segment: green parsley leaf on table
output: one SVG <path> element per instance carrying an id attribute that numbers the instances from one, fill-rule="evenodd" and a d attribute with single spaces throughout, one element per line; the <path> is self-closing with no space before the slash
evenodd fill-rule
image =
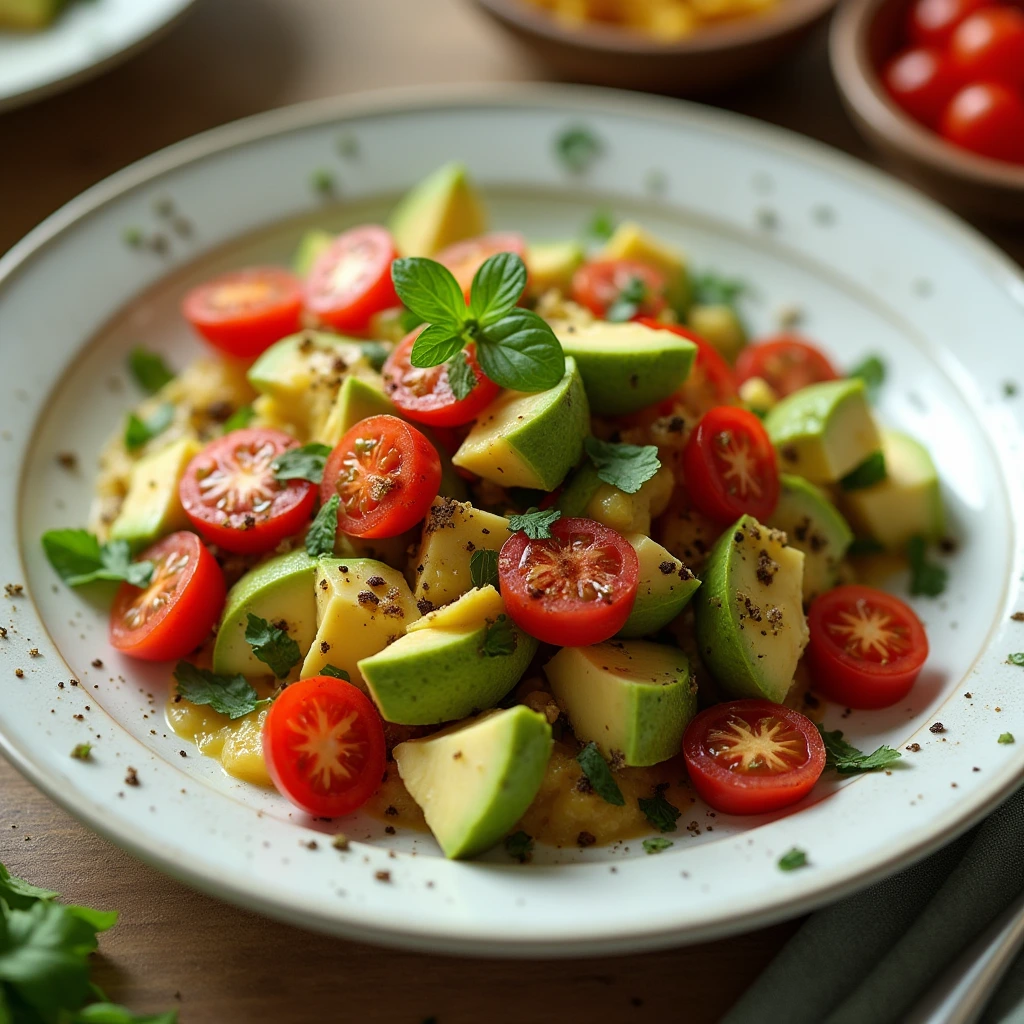
<path id="1" fill-rule="evenodd" d="M 493 586 L 497 589 L 499 584 L 498 573 L 498 552 L 482 548 L 473 551 L 470 561 L 470 572 L 472 585 L 477 588 L 489 585 Z"/>
<path id="2" fill-rule="evenodd" d="M 514 309 L 527 286 L 528 273 L 524 262 L 516 253 L 502 252 L 488 258 L 477 271 L 471 286 L 469 309 L 469 316 L 481 326 L 485 327 L 499 320 L 507 313 Z"/>
<path id="3" fill-rule="evenodd" d="M 555 139 L 555 153 L 558 159 L 569 172 L 575 174 L 584 174 L 605 149 L 600 138 L 588 127 L 581 125 L 573 125 L 561 132 Z"/>
<path id="4" fill-rule="evenodd" d="M 255 417 L 256 413 L 252 405 L 244 405 L 237 409 L 224 423 L 221 431 L 226 434 L 249 426 Z"/>
<path id="5" fill-rule="evenodd" d="M 284 451 L 273 461 L 272 466 L 275 478 L 280 481 L 295 480 L 304 480 L 318 485 L 322 480 L 326 460 L 332 450 L 330 446 L 318 443 L 309 443 L 304 445 Z"/>
<path id="6" fill-rule="evenodd" d="M 409 257 L 394 260 L 391 267 L 392 278 L 398 296 L 408 310 L 429 324 L 449 328 L 454 332 L 460 332 L 467 317 L 463 292 L 451 271 L 438 262 L 422 257 Z"/>
<path id="7" fill-rule="evenodd" d="M 655 854 L 673 846 L 675 842 L 661 837 L 655 837 L 653 838 L 645 839 L 642 844 L 643 848 L 647 854 Z"/>
<path id="8" fill-rule="evenodd" d="M 520 830 L 507 836 L 504 841 L 505 848 L 509 855 L 521 863 L 525 863 L 530 860 L 534 846 L 534 839 L 523 830 Z"/>
<path id="9" fill-rule="evenodd" d="M 340 498 L 336 493 L 320 508 L 307 533 L 305 541 L 305 547 L 308 554 L 312 557 L 316 557 L 333 554 L 336 542 L 338 522 L 338 513 L 340 506 Z"/>
<path id="10" fill-rule="evenodd" d="M 865 359 L 849 372 L 849 377 L 864 380 L 869 399 L 873 402 L 877 400 L 881 388 L 886 378 L 886 366 L 880 357 L 874 355 Z"/>
<path id="11" fill-rule="evenodd" d="M 1008 657 L 1008 662 L 1014 665 L 1024 667 L 1024 652 L 1018 652 L 1016 653 L 1011 653 Z"/>
<path id="12" fill-rule="evenodd" d="M 508 531 L 513 532 L 524 532 L 530 540 L 548 539 L 552 536 L 550 527 L 561 517 L 561 512 L 556 509 L 539 510 L 532 506 L 526 513 L 511 515 L 508 520 Z"/>
<path id="13" fill-rule="evenodd" d="M 485 375 L 501 387 L 520 391 L 535 392 L 549 390 L 557 385 L 565 374 L 565 358 L 563 349 L 547 322 L 531 310 L 516 308 L 498 320 L 480 328 L 476 335 L 478 361 Z"/>
<path id="14" fill-rule="evenodd" d="M 619 323 L 629 321 L 638 314 L 641 305 L 647 297 L 647 285 L 641 277 L 632 277 L 621 291 L 613 303 L 608 307 L 605 317 L 606 321 Z"/>
<path id="15" fill-rule="evenodd" d="M 593 791 L 606 802 L 615 806 L 625 806 L 625 800 L 608 764 L 594 742 L 589 742 L 579 753 L 576 758 Z"/>
<path id="16" fill-rule="evenodd" d="M 151 352 L 141 347 L 136 347 L 128 356 L 128 367 L 133 377 L 140 386 L 150 394 L 154 394 L 174 378 L 174 374 L 170 371 L 163 359 L 159 354 Z"/>
<path id="17" fill-rule="evenodd" d="M 132 562 L 130 545 L 124 540 L 111 541 L 101 545 L 95 535 L 83 529 L 59 529 L 45 532 L 42 537 L 43 550 L 53 568 L 69 586 L 76 587 L 99 581 L 126 581 L 137 587 L 146 587 L 152 579 L 153 563 L 148 561 Z"/>
<path id="18" fill-rule="evenodd" d="M 639 798 L 638 802 L 640 809 L 650 823 L 663 833 L 677 831 L 677 821 L 681 814 L 680 810 L 665 799 L 661 792 L 657 792 L 653 798 Z"/>
<path id="19" fill-rule="evenodd" d="M 907 546 L 907 554 L 911 570 L 910 593 L 914 596 L 922 595 L 934 598 L 944 592 L 948 577 L 947 569 L 937 563 L 928 560 L 925 541 L 921 536 L 912 537 Z"/>
<path id="20" fill-rule="evenodd" d="M 319 675 L 340 679 L 347 682 L 352 682 L 348 672 L 331 664 L 328 664 L 321 668 Z"/>
<path id="21" fill-rule="evenodd" d="M 173 421 L 175 413 L 174 406 L 170 403 L 163 403 L 148 419 L 143 420 L 134 413 L 129 414 L 124 431 L 124 443 L 129 452 L 136 451 L 151 440 L 165 431 Z"/>
<path id="22" fill-rule="evenodd" d="M 692 300 L 694 304 L 704 305 L 733 306 L 743 293 L 748 292 L 749 288 L 747 283 L 739 279 L 733 279 L 727 278 L 713 271 L 709 271 L 694 276 L 692 283 Z"/>
<path id="23" fill-rule="evenodd" d="M 177 683 L 176 692 L 191 703 L 210 706 L 213 710 L 226 715 L 233 721 L 270 704 L 269 699 L 260 699 L 256 691 L 242 675 L 229 676 L 219 675 L 184 661 L 179 661 L 173 673 Z"/>
<path id="24" fill-rule="evenodd" d="M 517 644 L 517 638 L 511 620 L 503 614 L 487 627 L 481 648 L 481 654 L 486 657 L 495 657 L 509 655 L 515 651 Z"/>
<path id="25" fill-rule="evenodd" d="M 284 629 L 271 625 L 268 621 L 249 612 L 245 634 L 245 640 L 250 646 L 256 659 L 268 666 L 277 678 L 282 679 L 286 677 L 294 666 L 302 660 L 302 654 L 297 643 Z"/>
<path id="26" fill-rule="evenodd" d="M 596 469 L 599 479 L 629 494 L 637 493 L 646 481 L 654 477 L 661 467 L 657 447 L 652 445 L 640 446 L 625 444 L 613 444 L 589 435 L 584 442 L 585 451 Z"/>
<path id="27" fill-rule="evenodd" d="M 460 350 L 447 362 L 448 383 L 456 400 L 460 401 L 466 398 L 476 386 L 477 382 L 476 375 L 469 363 L 465 350 Z"/>
<path id="28" fill-rule="evenodd" d="M 1012 733 L 1008 732 L 1003 732 L 998 738 L 997 742 L 1001 744 L 1011 744 L 1015 743 L 1015 739 Z"/>
<path id="29" fill-rule="evenodd" d="M 783 871 L 791 871 L 808 865 L 808 858 L 806 852 L 798 848 L 794 847 L 782 856 L 778 862 L 778 868 Z"/>
<path id="30" fill-rule="evenodd" d="M 885 459 L 882 450 L 872 453 L 868 458 L 840 480 L 840 486 L 845 491 L 852 491 L 870 487 L 885 480 L 887 475 Z"/>
<path id="31" fill-rule="evenodd" d="M 845 740 L 841 730 L 829 731 L 819 724 L 818 728 L 826 750 L 826 769 L 832 769 L 841 774 L 854 774 L 882 769 L 888 767 L 902 757 L 900 752 L 886 745 L 882 745 L 870 754 L 866 754 Z"/>

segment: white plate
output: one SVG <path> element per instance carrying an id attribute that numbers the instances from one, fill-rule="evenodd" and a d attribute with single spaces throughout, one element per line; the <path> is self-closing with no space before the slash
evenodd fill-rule
<path id="1" fill-rule="evenodd" d="M 1008 652 L 1024 649 L 1024 625 L 1008 620 L 1022 599 L 1022 398 L 1003 394 L 1006 379 L 1023 377 L 1024 283 L 1013 266 L 959 222 L 908 190 L 822 147 L 733 116 L 662 100 L 575 89 L 474 87 L 474 92 L 373 96 L 272 113 L 172 147 L 94 188 L 50 219 L 0 262 L 0 475 L 13 482 L 0 497 L 0 582 L 26 583 L 26 595 L 0 601 L 9 636 L 0 642 L 0 748 L 49 795 L 115 842 L 201 889 L 307 926 L 379 942 L 463 953 L 553 955 L 641 949 L 704 939 L 806 911 L 921 856 L 980 818 L 1016 785 L 1024 768 L 1024 669 L 1006 663 Z M 540 851 L 533 865 L 516 866 L 499 850 L 481 863 L 446 863 L 428 836 L 385 836 L 379 822 L 341 823 L 359 843 L 341 855 L 323 837 L 337 826 L 311 821 L 275 795 L 235 782 L 166 731 L 161 715 L 168 674 L 117 658 L 105 643 L 105 614 L 59 584 L 38 547 L 42 529 L 84 521 L 97 449 L 134 399 L 122 372 L 124 354 L 139 341 L 160 349 L 179 367 L 196 350 L 176 311 L 183 289 L 223 267 L 286 257 L 305 224 L 340 225 L 382 215 L 401 190 L 452 156 L 464 158 L 487 194 L 496 225 L 547 238 L 576 234 L 600 201 L 639 218 L 688 249 L 694 262 L 755 281 L 760 301 L 750 311 L 758 331 L 770 329 L 777 308 L 797 301 L 807 313 L 806 332 L 822 340 L 843 366 L 880 351 L 890 366 L 881 409 L 883 418 L 927 440 L 938 463 L 959 551 L 948 559 L 952 584 L 940 600 L 918 602 L 934 651 L 910 701 L 884 712 L 826 716 L 860 745 L 921 743 L 893 772 L 820 783 L 811 798 L 786 814 L 746 820 L 710 816 L 699 804 L 685 807 L 672 849 L 645 857 L 637 841 L 612 849 Z M 570 177 L 554 156 L 554 137 L 579 123 L 604 139 L 604 153 L 584 178 Z M 123 229 L 165 230 L 153 206 L 166 197 L 196 226 L 188 239 L 172 235 L 167 256 L 128 248 Z M 310 187 L 311 172 L 325 166 L 335 171 L 341 203 L 325 205 Z M 776 861 L 794 845 L 808 851 L 811 866 L 783 874 Z M 82 458 L 78 476 L 58 466 L 54 454 L 71 449 Z M 95 741 L 93 764 L 68 758 L 74 743 Z M 356 158 L 336 155 L 342 132 L 359 143 Z M 651 196 L 652 170 L 664 175 L 664 196 Z M 140 787 L 123 784 L 128 765 L 138 768 Z M 1018 735 L 1015 746 L 996 743 L 1005 730 Z M 58 687 L 71 674 L 83 685 Z"/>
<path id="2" fill-rule="evenodd" d="M 151 41 L 185 12 L 194 0 L 73 0 L 53 25 L 39 31 L 28 32 L 0 30 L 0 110 L 12 108 L 65 88 L 94 75 Z"/>

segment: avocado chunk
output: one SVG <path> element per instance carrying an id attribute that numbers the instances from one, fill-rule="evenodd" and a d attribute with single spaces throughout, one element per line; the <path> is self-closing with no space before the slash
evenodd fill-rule
<path id="1" fill-rule="evenodd" d="M 139 459 L 132 468 L 127 493 L 117 516 L 110 529 L 110 539 L 127 540 L 134 550 L 144 547 L 167 534 L 189 528 L 189 521 L 183 510 L 179 497 L 179 483 L 189 462 L 202 449 L 198 441 L 185 437 L 173 442 L 166 447 Z"/>
<path id="2" fill-rule="evenodd" d="M 746 329 L 739 315 L 733 307 L 725 304 L 696 304 L 690 307 L 687 316 L 687 325 L 711 345 L 730 363 L 734 362 L 742 349 L 746 346 L 748 338 Z"/>
<path id="3" fill-rule="evenodd" d="M 864 384 L 858 377 L 812 384 L 784 398 L 767 413 L 765 427 L 780 456 L 780 469 L 818 483 L 832 483 L 843 477 L 881 447 L 881 437 L 871 413 Z"/>
<path id="4" fill-rule="evenodd" d="M 690 294 L 690 284 L 685 254 L 677 248 L 660 240 L 637 223 L 630 221 L 621 222 L 597 256 L 602 260 L 628 259 L 647 264 L 662 272 L 667 279 L 667 298 L 674 309 L 684 309 L 688 303 Z"/>
<path id="5" fill-rule="evenodd" d="M 213 672 L 225 675 L 239 674 L 254 677 L 270 674 L 268 666 L 256 658 L 245 638 L 249 613 L 253 614 L 286 631 L 304 653 L 313 641 L 317 619 L 313 581 L 317 562 L 301 550 L 274 557 L 246 573 L 230 590 L 216 638 L 212 660 Z"/>
<path id="6" fill-rule="evenodd" d="M 529 293 L 537 297 L 554 288 L 567 293 L 571 286 L 573 274 L 584 261 L 585 255 L 583 248 L 578 242 L 572 241 L 534 243 L 528 247 L 526 259 L 529 275 Z"/>
<path id="7" fill-rule="evenodd" d="M 803 587 L 803 600 L 807 606 L 818 595 L 837 585 L 840 565 L 853 539 L 853 535 L 845 519 L 821 489 L 800 477 L 780 474 L 780 497 L 770 525 L 786 533 L 789 545 L 804 553 Z"/>
<path id="8" fill-rule="evenodd" d="M 590 411 L 582 380 L 574 359 L 567 357 L 565 374 L 559 384 L 547 391 L 531 393 L 504 390 L 482 413 L 452 459 L 455 465 L 502 486 L 515 486 L 547 491 L 554 490 L 582 457 L 584 438 L 590 433 Z"/>
<path id="9" fill-rule="evenodd" d="M 498 591 L 491 584 L 480 588 L 472 588 L 456 600 L 424 615 L 409 626 L 409 631 L 424 629 L 454 629 L 458 630 L 474 628 L 482 621 L 495 621 L 505 613 L 504 603 Z"/>
<path id="10" fill-rule="evenodd" d="M 695 602 L 696 637 L 702 659 L 726 695 L 732 698 L 763 698 L 781 704 L 791 687 L 796 668 L 809 637 L 802 602 L 804 553 L 786 545 L 785 534 L 762 525 L 750 516 L 744 516 L 721 536 L 710 554 Z"/>
<path id="11" fill-rule="evenodd" d="M 311 590 L 315 595 L 317 629 L 302 666 L 301 678 L 309 678 L 320 674 L 326 666 L 331 665 L 346 672 L 352 683 L 365 689 L 364 679 L 359 667 L 359 661 L 382 651 L 404 633 L 407 627 L 420 616 L 405 579 L 399 571 L 379 561 L 366 558 L 343 559 L 324 557 L 317 561 Z"/>
<path id="12" fill-rule="evenodd" d="M 453 601 L 472 588 L 470 569 L 473 551 L 481 549 L 498 552 L 509 535 L 507 518 L 474 508 L 471 504 L 439 496 L 434 501 L 425 519 L 421 543 L 412 565 L 411 579 L 414 595 L 421 610 L 435 608 Z"/>
<path id="13" fill-rule="evenodd" d="M 565 353 L 574 359 L 578 367 L 592 412 L 599 415 L 624 415 L 644 409 L 674 394 L 689 374 L 696 354 L 696 346 L 690 341 L 668 331 L 655 330 L 638 323 L 614 323 L 599 321 L 585 327 L 567 327 L 558 331 L 557 335 Z"/>
<path id="14" fill-rule="evenodd" d="M 623 533 L 649 533 L 653 519 L 666 510 L 675 485 L 670 467 L 664 466 L 634 494 L 629 494 L 600 480 L 592 463 L 588 460 L 575 471 L 558 497 L 555 506 L 566 517 L 583 516 Z"/>
<path id="15" fill-rule="evenodd" d="M 334 240 L 334 235 L 321 229 L 309 229 L 301 237 L 292 258 L 291 265 L 292 270 L 298 277 L 306 277 L 310 272 L 315 262 Z"/>
<path id="16" fill-rule="evenodd" d="M 901 550 L 912 537 L 920 536 L 930 543 L 943 537 L 945 519 L 938 474 L 927 448 L 908 435 L 886 429 L 881 437 L 887 475 L 886 479 L 870 487 L 844 493 L 841 502 L 856 533 L 872 538 L 891 550 Z"/>
<path id="17" fill-rule="evenodd" d="M 629 534 L 624 537 L 637 553 L 639 564 L 639 579 L 635 603 L 629 617 L 617 636 L 625 638 L 645 637 L 657 632 L 679 615 L 701 585 L 700 580 L 665 548 L 643 534 Z"/>
<path id="18" fill-rule="evenodd" d="M 52 22 L 65 5 L 68 0 L 0 0 L 0 28 L 8 28 L 24 30 L 40 29 Z"/>
<path id="19" fill-rule="evenodd" d="M 421 181 L 408 192 L 391 213 L 389 226 L 397 248 L 403 256 L 431 256 L 451 244 L 483 233 L 486 227 L 486 217 L 483 205 L 469 179 L 466 167 L 462 163 L 452 162 L 443 166 Z"/>
<path id="20" fill-rule="evenodd" d="M 361 659 L 359 669 L 384 720 L 404 725 L 431 725 L 457 720 L 495 705 L 518 683 L 536 652 L 539 643 L 519 630 L 506 616 L 503 602 L 495 605 L 488 586 L 465 594 L 445 612 L 447 621 L 465 622 L 460 626 L 431 627 L 412 630 L 375 655 Z M 498 637 L 508 638 L 508 645 L 495 643 Z"/>
<path id="21" fill-rule="evenodd" d="M 607 760 L 629 766 L 650 766 L 680 754 L 684 730 L 697 711 L 697 690 L 686 655 L 676 647 L 639 640 L 620 642 L 608 641 L 588 647 L 564 648 L 543 668 L 558 704 L 566 711 L 576 738 L 585 743 L 594 741 Z"/>
<path id="22" fill-rule="evenodd" d="M 490 848 L 511 831 L 533 801 L 543 781 L 553 744 L 551 728 L 543 716 L 520 704 L 510 709 L 490 711 L 424 738 L 400 743 L 394 750 L 395 761 L 407 790 L 423 811 L 427 823 L 447 858 L 469 858 Z"/>

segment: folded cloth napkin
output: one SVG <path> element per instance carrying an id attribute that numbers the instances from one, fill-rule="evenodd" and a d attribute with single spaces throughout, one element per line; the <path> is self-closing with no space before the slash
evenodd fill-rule
<path id="1" fill-rule="evenodd" d="M 919 864 L 811 916 L 723 1020 L 722 1024 L 765 1024 L 765 1007 L 786 1007 L 785 1024 L 899 1024 L 954 960 L 1024 890 L 1024 789 L 1020 790 L 980 825 Z M 982 1016 L 982 1024 L 1024 1024 L 1024 953 L 1012 966 Z"/>

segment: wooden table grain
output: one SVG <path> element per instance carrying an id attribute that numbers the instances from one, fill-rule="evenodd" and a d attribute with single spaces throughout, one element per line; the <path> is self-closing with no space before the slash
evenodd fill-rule
<path id="1" fill-rule="evenodd" d="M 571 1017 L 593 1024 L 680 1019 L 696 1024 L 717 1020 L 793 931 L 793 923 L 679 951 L 581 961 L 516 962 L 472 961 L 374 949 L 296 930 L 202 896 L 142 865 L 84 828 L 0 761 L 0 860 L 13 872 L 60 891 L 69 900 L 122 911 L 120 924 L 103 938 L 95 976 L 112 997 L 144 1012 L 179 1005 L 183 1024 L 298 1024 L 341 1020 L 387 1024 L 545 1024 Z M 148 51 L 84 87 L 0 117 L 0 253 L 75 194 L 132 161 L 184 137 L 248 114 L 302 100 L 363 89 L 426 83 L 541 79 L 546 73 L 464 0 L 203 0 L 179 26 Z M 842 112 L 827 67 L 824 31 L 819 31 L 799 55 L 768 76 L 716 99 L 721 105 L 801 131 L 864 157 L 870 156 Z M 1018 230 L 988 225 L 989 234 L 1023 260 L 1024 238 Z"/>

